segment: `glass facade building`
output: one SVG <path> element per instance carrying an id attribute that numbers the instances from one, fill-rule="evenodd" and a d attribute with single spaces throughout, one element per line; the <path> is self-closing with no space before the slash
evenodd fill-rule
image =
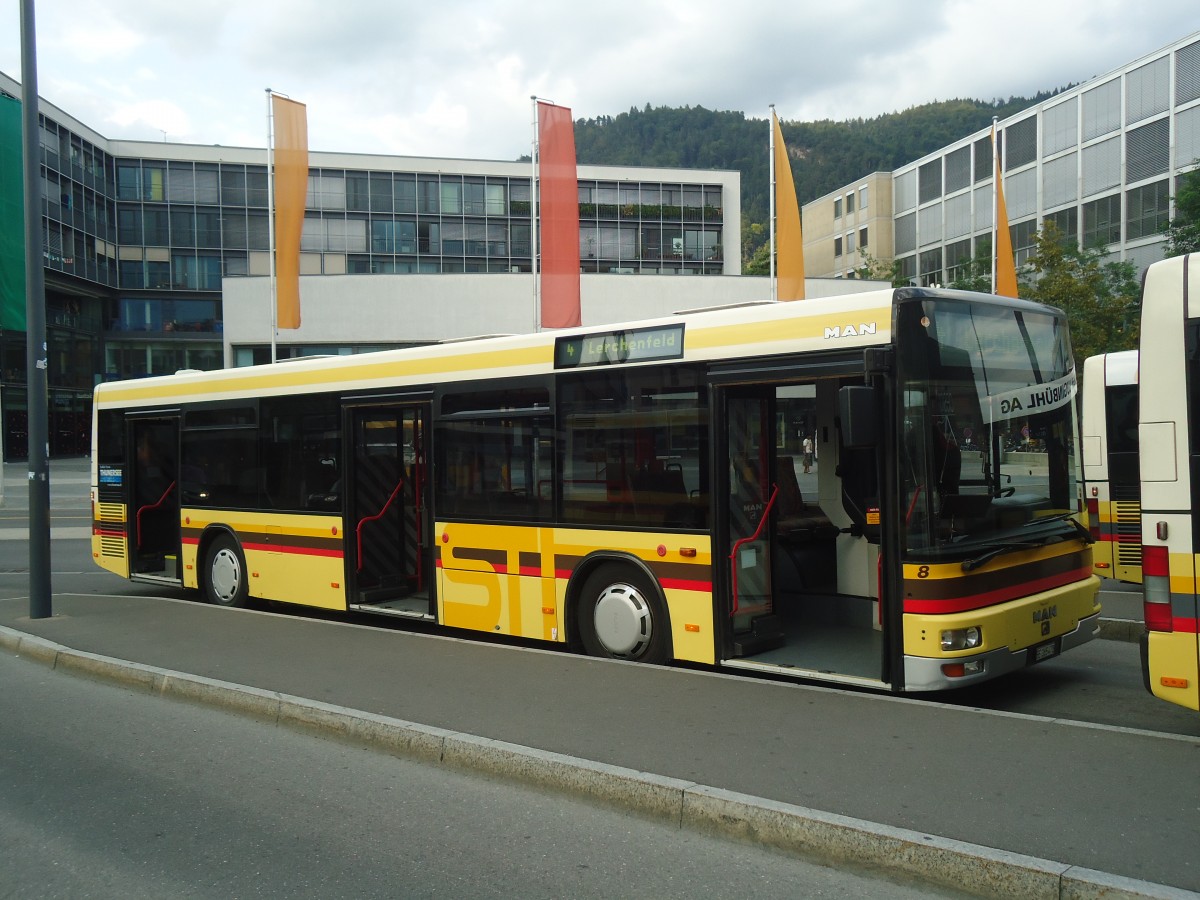
<path id="1" fill-rule="evenodd" d="M 51 399 L 51 455 L 88 453 L 91 389 L 98 380 L 171 373 L 182 368 L 210 369 L 222 366 L 223 278 L 270 274 L 267 165 L 265 149 L 108 140 L 42 100 L 39 133 Z M 309 153 L 309 183 L 301 248 L 301 275 L 532 272 L 531 167 L 526 163 Z M 724 257 L 726 223 L 741 223 L 736 173 L 580 166 L 579 176 L 581 269 L 585 273 L 739 275 L 740 259 Z M 23 322 L 6 322 L 0 342 L 6 458 L 24 458 L 25 340 Z M 0 134 L 6 154 L 21 159 L 20 114 Z M 0 74 L 0 100 L 19 109 L 20 84 Z M 372 342 L 322 352 L 356 352 L 399 343 L 374 334 Z M 8 217 L 0 225 L 11 235 L 24 224 Z M 307 348 L 283 346 L 280 358 L 307 352 Z M 257 350 L 238 361 L 262 361 Z"/>
<path id="2" fill-rule="evenodd" d="M 1200 164 L 1200 34 L 1194 34 L 1111 72 L 1063 92 L 999 123 L 997 140 L 1010 231 L 1018 268 L 1030 257 L 1038 230 L 1048 221 L 1084 246 L 1099 247 L 1142 270 L 1160 258 L 1177 178 Z M 989 252 L 993 236 L 994 161 L 989 127 L 891 172 L 892 218 L 891 248 L 881 240 L 871 252 L 877 258 L 896 259 L 902 275 L 918 286 L 952 282 L 972 257 Z M 844 208 L 836 210 L 839 225 L 824 240 L 842 239 L 835 252 L 812 257 L 829 261 L 811 274 L 850 278 L 863 261 L 842 233 L 855 224 Z M 805 217 L 818 220 L 851 189 L 852 185 L 805 206 Z"/>

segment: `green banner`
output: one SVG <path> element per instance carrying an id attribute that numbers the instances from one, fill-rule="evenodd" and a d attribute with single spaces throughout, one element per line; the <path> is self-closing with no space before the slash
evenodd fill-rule
<path id="1" fill-rule="evenodd" d="M 23 197 L 22 109 L 20 101 L 0 94 L 0 329 L 22 331 L 26 329 L 25 228 Z"/>

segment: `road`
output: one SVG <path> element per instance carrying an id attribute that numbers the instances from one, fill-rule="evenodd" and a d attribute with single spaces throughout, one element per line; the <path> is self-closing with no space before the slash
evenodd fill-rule
<path id="1" fill-rule="evenodd" d="M 956 705 L 1065 719 L 1195 737 L 1200 735 L 1200 717 L 1192 711 L 1155 699 L 1143 689 L 1136 643 L 1101 639 L 1057 658 L 979 687 L 925 696 L 929 699 Z M 161 587 L 134 584 L 98 569 L 92 561 L 87 537 L 91 520 L 85 469 L 80 461 L 52 464 L 70 468 L 56 479 L 52 468 L 51 482 L 52 532 L 52 586 L 54 591 L 99 594 L 155 595 L 165 593 Z M 0 508 L 0 596 L 15 596 L 28 591 L 28 552 L 22 529 L 27 526 L 28 491 L 22 468 L 7 464 L 5 501 Z M 1101 600 L 1108 616 L 1140 619 L 1140 590 L 1135 586 L 1106 581 Z M 359 616 L 354 621 L 382 628 L 411 628 L 406 623 Z M 187 593 L 175 590 L 166 596 L 187 597 Z"/>
<path id="2" fill-rule="evenodd" d="M 0 868 L 5 898 L 93 898 L 366 897 L 609 897 L 898 898 L 953 897 L 961 895 L 864 873 L 831 869 L 745 843 L 708 837 L 577 800 L 399 758 L 196 706 L 67 676 L 10 656 L 0 656 L 0 757 L 0 832 Z"/>

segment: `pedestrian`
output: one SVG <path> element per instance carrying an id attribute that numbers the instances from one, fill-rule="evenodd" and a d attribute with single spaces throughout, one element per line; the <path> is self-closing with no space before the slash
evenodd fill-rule
<path id="1" fill-rule="evenodd" d="M 811 435 L 806 435 L 802 444 L 804 473 L 809 474 L 813 463 L 813 451 L 814 447 Z"/>

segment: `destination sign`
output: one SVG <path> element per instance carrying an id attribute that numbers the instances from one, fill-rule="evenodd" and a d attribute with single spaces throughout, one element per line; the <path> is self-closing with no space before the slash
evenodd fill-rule
<path id="1" fill-rule="evenodd" d="M 646 361 L 682 358 L 684 347 L 684 326 L 679 324 L 660 327 L 633 329 L 559 338 L 555 342 L 554 364 L 556 369 L 623 364 Z"/>

